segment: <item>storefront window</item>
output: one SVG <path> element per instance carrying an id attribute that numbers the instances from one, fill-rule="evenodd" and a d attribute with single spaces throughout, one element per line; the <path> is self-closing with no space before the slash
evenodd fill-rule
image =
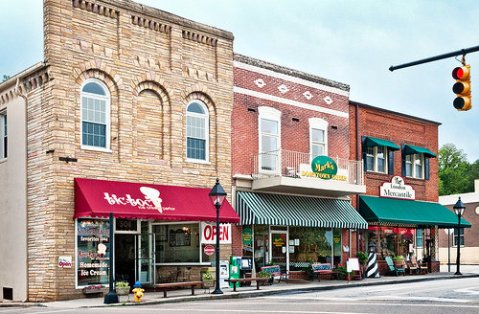
<path id="1" fill-rule="evenodd" d="M 417 248 L 422 248 L 423 246 L 423 230 L 421 229 L 416 229 L 416 244 Z"/>
<path id="2" fill-rule="evenodd" d="M 405 256 L 412 252 L 413 233 L 413 229 L 408 228 L 390 227 L 384 227 L 370 226 L 368 232 L 369 246 L 374 245 L 379 256 L 379 257 L 383 259 L 387 256 L 393 256 L 400 255 Z"/>
<path id="3" fill-rule="evenodd" d="M 269 230 L 267 225 L 254 225 L 254 258 L 256 269 L 259 270 L 263 266 L 269 264 Z"/>
<path id="4" fill-rule="evenodd" d="M 77 222 L 77 278 L 77 286 L 83 286 L 97 284 L 109 284 L 109 257 L 110 241 L 109 239 L 110 225 L 108 220 L 94 219 L 78 219 Z"/>
<path id="5" fill-rule="evenodd" d="M 199 223 L 192 223 L 190 224 L 175 224 L 153 225 L 153 231 L 155 235 L 155 242 L 156 248 L 155 252 L 156 256 L 156 263 L 200 263 L 199 232 Z"/>
<path id="6" fill-rule="evenodd" d="M 290 252 L 290 261 L 292 264 L 297 263 L 300 265 L 305 262 L 327 262 L 332 263 L 333 234 L 331 230 L 305 227 L 290 227 L 289 238 L 291 242 L 299 244 L 294 248 L 294 252 Z"/>

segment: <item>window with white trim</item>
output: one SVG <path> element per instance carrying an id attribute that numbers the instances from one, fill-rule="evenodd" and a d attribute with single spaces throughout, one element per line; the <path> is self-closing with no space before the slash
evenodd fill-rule
<path id="1" fill-rule="evenodd" d="M 281 132 L 281 126 L 280 122 L 281 112 L 271 107 L 258 107 L 259 117 L 259 154 L 260 170 L 267 172 L 278 172 L 279 168 L 280 156 L 281 142 L 280 138 Z"/>
<path id="2" fill-rule="evenodd" d="M 187 105 L 186 119 L 186 127 L 187 139 L 186 148 L 187 160 L 194 161 L 207 162 L 209 154 L 209 115 L 208 110 L 205 104 L 197 99 Z"/>
<path id="3" fill-rule="evenodd" d="M 310 149 L 311 159 L 314 159 L 316 156 L 323 155 L 327 156 L 328 152 L 327 145 L 327 134 L 328 122 L 322 119 L 318 118 L 309 118 L 310 134 Z"/>
<path id="4" fill-rule="evenodd" d="M 406 155 L 405 158 L 405 171 L 406 177 L 410 177 L 414 178 L 423 179 L 424 177 L 424 155 L 422 154 L 412 154 L 410 155 Z"/>
<path id="5" fill-rule="evenodd" d="M 81 133 L 82 137 L 81 142 L 82 148 L 105 150 L 110 150 L 110 96 L 107 87 L 101 81 L 94 79 L 89 79 L 83 84 L 81 92 Z"/>
<path id="6" fill-rule="evenodd" d="M 6 111 L 2 111 L 4 112 L 0 112 L 0 138 L 1 142 L 0 149 L 0 159 L 4 159 L 7 158 L 8 154 L 7 145 L 8 147 L 8 142 L 7 121 L 7 115 Z"/>
<path id="7" fill-rule="evenodd" d="M 366 148 L 366 163 L 367 171 L 370 171 L 382 173 L 386 173 L 388 168 L 387 165 L 387 147 L 383 146 L 374 146 L 372 147 L 370 146 Z"/>

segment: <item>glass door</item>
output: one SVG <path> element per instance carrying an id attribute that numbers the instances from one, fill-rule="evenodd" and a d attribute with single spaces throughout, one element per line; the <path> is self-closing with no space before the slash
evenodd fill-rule
<path id="1" fill-rule="evenodd" d="M 154 275 L 153 268 L 154 263 L 153 256 L 152 243 L 154 243 L 154 234 L 150 233 L 143 233 L 136 236 L 136 250 L 135 273 L 135 279 L 140 281 L 142 285 L 145 284 L 153 284 L 154 282 L 153 273 Z"/>
<path id="2" fill-rule="evenodd" d="M 288 242 L 288 231 L 271 231 L 270 242 L 270 251 L 269 249 L 271 255 L 270 259 L 270 263 L 275 265 L 279 265 L 282 270 L 289 270 L 289 265 Z"/>

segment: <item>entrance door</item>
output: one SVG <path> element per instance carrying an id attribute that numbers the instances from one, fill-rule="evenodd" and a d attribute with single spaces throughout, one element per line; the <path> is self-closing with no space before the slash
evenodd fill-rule
<path id="1" fill-rule="evenodd" d="M 280 265 L 281 269 L 285 270 L 289 270 L 289 266 L 288 243 L 288 235 L 287 231 L 271 231 L 270 244 L 270 249 L 271 255 L 270 262 L 276 265 Z"/>
<path id="2" fill-rule="evenodd" d="M 135 256 L 136 258 L 135 241 L 136 235 L 132 234 L 115 234 L 115 263 L 114 267 L 115 271 L 115 280 L 118 281 L 122 280 L 127 281 L 133 286 L 135 279 Z"/>
<path id="3" fill-rule="evenodd" d="M 154 262 L 153 257 L 154 256 L 152 247 L 152 243 L 154 243 L 154 234 L 148 233 L 143 233 L 136 236 L 137 257 L 135 262 L 136 276 L 136 280 L 138 280 L 143 284 L 153 284 L 154 280 L 153 275 L 154 274 L 153 269 Z"/>

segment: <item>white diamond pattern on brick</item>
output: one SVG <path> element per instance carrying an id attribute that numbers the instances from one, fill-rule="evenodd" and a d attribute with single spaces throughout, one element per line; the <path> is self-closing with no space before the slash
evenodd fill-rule
<path id="1" fill-rule="evenodd" d="M 255 85 L 259 87 L 259 88 L 263 88 L 266 84 L 263 79 L 259 78 L 260 79 L 257 79 L 254 81 Z"/>
<path id="2" fill-rule="evenodd" d="M 303 93 L 303 96 L 308 100 L 312 99 L 313 97 L 313 95 L 308 91 L 307 91 Z"/>
<path id="3" fill-rule="evenodd" d="M 322 99 L 329 105 L 331 105 L 333 102 L 332 98 L 328 96 L 327 96 Z"/>
<path id="4" fill-rule="evenodd" d="M 283 94 L 284 94 L 289 91 L 288 87 L 286 85 L 282 84 L 279 87 L 278 85 L 278 90 Z"/>

